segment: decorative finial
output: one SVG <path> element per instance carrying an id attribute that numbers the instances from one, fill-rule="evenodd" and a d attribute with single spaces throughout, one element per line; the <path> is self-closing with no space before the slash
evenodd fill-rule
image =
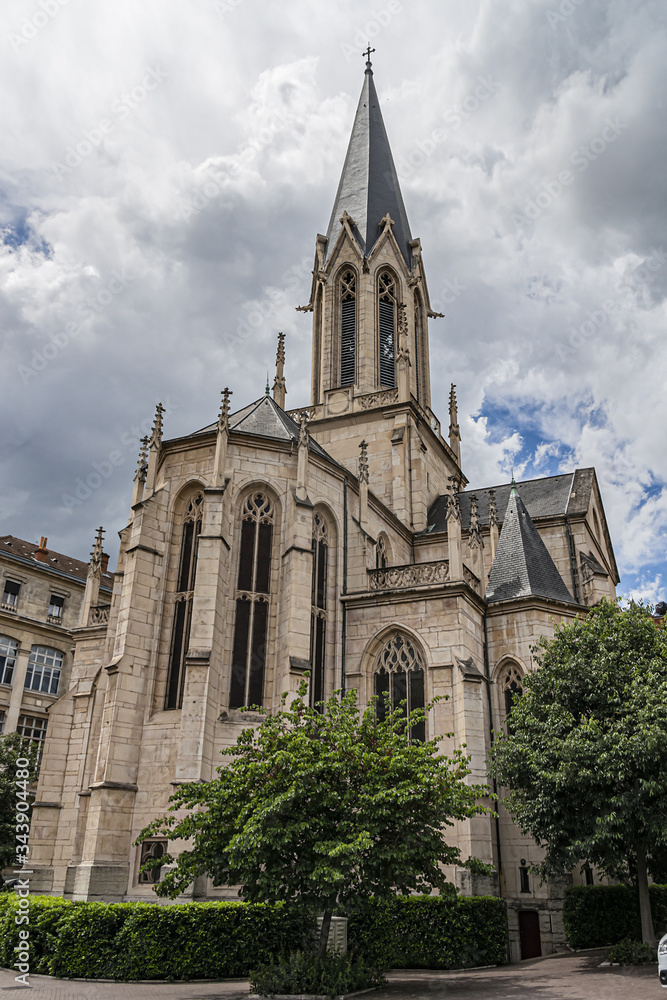
<path id="1" fill-rule="evenodd" d="M 276 374 L 273 386 L 273 399 L 283 410 L 285 406 L 286 386 L 286 382 L 284 374 L 285 356 L 285 336 L 283 332 L 279 332 L 276 359 Z"/>
<path id="2" fill-rule="evenodd" d="M 372 65 L 370 57 L 376 50 L 370 47 L 370 43 L 368 43 L 367 49 L 361 54 L 366 57 L 366 71 L 372 72 Z"/>
<path id="3" fill-rule="evenodd" d="M 360 450 L 359 463 L 359 474 L 358 476 L 360 483 L 364 483 L 368 484 L 369 480 L 368 445 L 366 441 L 363 439 L 359 446 Z"/>
<path id="4" fill-rule="evenodd" d="M 104 529 L 100 526 L 97 530 L 96 536 L 89 564 L 88 577 L 101 577 L 102 569 L 103 541 Z"/>
<path id="5" fill-rule="evenodd" d="M 145 436 L 140 439 L 140 448 L 136 471 L 134 477 L 134 481 L 137 482 L 145 483 L 146 478 L 148 454 L 148 436 Z"/>
<path id="6" fill-rule="evenodd" d="M 308 412 L 304 410 L 300 412 L 299 421 L 299 440 L 298 442 L 299 446 L 308 445 Z"/>
<path id="7" fill-rule="evenodd" d="M 497 510 L 495 496 L 495 490 L 491 489 L 489 492 L 489 526 L 497 526 L 498 524 Z"/>
<path id="8" fill-rule="evenodd" d="M 230 397 L 232 393 L 228 387 L 225 387 L 221 393 L 222 399 L 217 428 L 219 433 L 228 432 L 229 428 Z"/>
<path id="9" fill-rule="evenodd" d="M 479 524 L 478 501 L 476 495 L 472 493 L 471 498 L 470 521 L 470 527 L 471 531 L 477 531 L 479 528 Z"/>
<path id="10" fill-rule="evenodd" d="M 269 374 L 268 370 L 267 369 L 266 378 L 265 395 L 268 396 L 270 395 Z"/>
<path id="11" fill-rule="evenodd" d="M 159 449 L 161 445 L 162 441 L 163 420 L 164 408 L 160 401 L 156 407 L 156 411 L 150 439 L 149 446 L 151 450 Z"/>
<path id="12" fill-rule="evenodd" d="M 514 476 L 514 471 L 512 468 L 511 483 L 511 494 L 518 494 L 517 484 L 516 484 Z"/>

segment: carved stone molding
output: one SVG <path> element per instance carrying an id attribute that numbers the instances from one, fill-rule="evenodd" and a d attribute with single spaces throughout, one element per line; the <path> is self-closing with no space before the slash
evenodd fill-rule
<path id="1" fill-rule="evenodd" d="M 398 402 L 398 389 L 389 389 L 380 392 L 363 395 L 357 398 L 359 405 L 363 409 L 369 409 L 392 404 Z"/>
<path id="2" fill-rule="evenodd" d="M 437 584 L 449 581 L 449 563 L 446 559 L 435 562 L 414 564 L 377 569 L 368 571 L 369 590 L 377 591 L 407 589 L 412 587 Z"/>
<path id="3" fill-rule="evenodd" d="M 90 608 L 89 623 L 87 624 L 92 625 L 107 624 L 109 620 L 110 605 L 98 605 Z"/>

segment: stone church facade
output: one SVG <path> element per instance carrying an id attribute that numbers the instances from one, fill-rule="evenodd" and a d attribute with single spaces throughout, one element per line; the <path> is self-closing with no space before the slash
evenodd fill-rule
<path id="1" fill-rule="evenodd" d="M 120 532 L 121 545 L 108 621 L 87 614 L 99 604 L 101 536 L 93 554 L 81 626 L 74 630 L 75 653 L 69 686 L 52 707 L 31 832 L 32 890 L 105 901 L 154 899 L 151 882 L 139 872 L 143 856 L 161 856 L 161 841 L 132 846 L 143 826 L 167 810 L 169 796 L 180 783 L 211 779 L 224 751 L 258 715 L 243 706 L 272 708 L 310 672 L 310 696 L 315 703 L 340 688 L 356 689 L 361 707 L 382 691 L 413 708 L 445 695 L 429 712 L 423 739 L 446 733 L 444 751 L 465 743 L 471 758 L 471 781 L 485 784 L 492 730 L 500 727 L 532 664 L 531 644 L 603 597 L 613 597 L 618 577 L 595 471 L 585 468 L 555 477 L 470 491 L 463 469 L 454 386 L 446 434 L 431 409 L 428 332 L 431 309 L 420 240 L 412 239 L 369 63 L 328 233 L 318 237 L 308 310 L 313 318 L 312 391 L 310 406 L 285 412 L 284 339 L 279 335 L 274 391 L 235 411 L 225 389 L 217 422 L 182 438 L 164 439 L 161 407 L 139 458 L 128 523 Z M 508 899 L 513 955 L 537 932 L 544 953 L 562 941 L 558 886 L 538 884 L 527 869 L 540 855 L 499 806 L 499 820 L 478 816 L 453 828 L 451 835 L 462 851 L 494 865 L 498 878 L 478 884 L 463 870 L 449 872 L 463 892 L 493 891 Z M 229 898 L 231 892 L 199 879 L 186 898 Z"/>

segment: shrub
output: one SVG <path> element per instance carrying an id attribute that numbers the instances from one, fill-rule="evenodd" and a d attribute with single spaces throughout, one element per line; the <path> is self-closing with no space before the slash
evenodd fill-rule
<path id="1" fill-rule="evenodd" d="M 504 901 L 496 897 L 458 897 L 453 894 L 449 896 L 417 896 L 397 897 L 389 901 L 373 901 L 361 910 L 349 913 L 348 941 L 352 951 L 377 968 L 423 968 L 442 969 L 501 964 L 507 961 L 507 915 Z"/>
<path id="2" fill-rule="evenodd" d="M 565 893 L 563 916 L 566 934 L 570 945 L 574 948 L 587 948 L 614 945 L 626 938 L 637 941 L 642 940 L 637 888 L 625 885 L 595 886 L 570 886 Z M 667 886 L 651 885 L 649 891 L 654 925 L 658 938 L 667 930 Z"/>
<path id="3" fill-rule="evenodd" d="M 314 952 L 306 953 L 299 951 L 273 964 L 262 966 L 250 973 L 251 990 L 263 996 L 286 994 L 313 994 L 333 997 L 363 989 L 387 985 L 383 974 L 370 968 L 361 959 L 354 959 L 348 954 L 329 952 L 324 959 L 319 959 Z"/>
<path id="4" fill-rule="evenodd" d="M 657 957 L 655 949 L 648 944 L 627 938 L 625 938 L 610 949 L 606 956 L 606 960 L 610 962 L 622 965 L 636 965 L 657 964 Z"/>
<path id="5" fill-rule="evenodd" d="M 164 906 L 148 903 L 109 904 L 92 902 L 71 902 L 58 898 L 33 896 L 29 899 L 31 968 L 32 972 L 63 977 L 109 978 L 121 980 L 157 978 L 161 979 L 224 978 L 246 976 L 252 966 L 271 962 L 314 941 L 315 921 L 312 914 L 277 905 L 228 902 L 193 903 Z M 4 893 L 0 899 L 0 966 L 12 967 L 19 929 L 14 919 L 18 911 L 18 898 Z"/>

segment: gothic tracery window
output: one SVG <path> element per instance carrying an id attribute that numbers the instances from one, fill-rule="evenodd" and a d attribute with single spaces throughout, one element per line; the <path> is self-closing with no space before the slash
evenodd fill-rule
<path id="1" fill-rule="evenodd" d="M 503 705 L 505 712 L 505 719 L 510 715 L 512 708 L 516 701 L 523 693 L 523 687 L 521 674 L 516 666 L 511 665 L 503 671 L 501 678 L 501 684 L 503 695 Z"/>
<path id="2" fill-rule="evenodd" d="M 189 641 L 198 547 L 198 538 L 201 531 L 203 512 L 203 494 L 197 491 L 189 501 L 183 519 L 177 589 L 174 599 L 174 611 L 165 707 L 166 711 L 181 708 L 185 676 L 185 662 Z"/>
<path id="3" fill-rule="evenodd" d="M 341 283 L 341 315 L 340 382 L 341 386 L 353 385 L 356 377 L 356 276 L 352 270 L 346 270 L 342 276 Z"/>
<path id="4" fill-rule="evenodd" d="M 379 275 L 378 294 L 379 350 L 379 374 L 380 386 L 387 388 L 394 388 L 396 384 L 395 359 L 396 294 L 396 284 L 393 275 L 388 271 L 384 271 Z"/>
<path id="5" fill-rule="evenodd" d="M 425 685 L 425 673 L 423 660 L 420 652 L 408 637 L 400 633 L 396 633 L 387 640 L 378 657 L 375 679 L 376 709 L 379 721 L 383 721 L 386 716 L 386 706 L 385 695 L 389 695 L 389 701 L 392 708 L 401 708 L 406 717 L 413 710 L 424 707 Z M 409 735 L 411 740 L 425 741 L 425 721 L 413 726 Z"/>
<path id="6" fill-rule="evenodd" d="M 269 603 L 274 514 L 271 502 L 266 495 L 256 492 L 248 496 L 243 506 L 236 598 L 236 612 L 233 645 L 229 708 L 262 706 L 269 616 Z"/>
<path id="7" fill-rule="evenodd" d="M 313 520 L 313 533 L 312 544 L 313 558 L 311 604 L 311 652 L 310 656 L 312 669 L 311 682 L 311 704 L 314 708 L 325 699 L 325 677 L 327 610 L 328 542 L 326 523 L 320 513 L 315 513 Z"/>

